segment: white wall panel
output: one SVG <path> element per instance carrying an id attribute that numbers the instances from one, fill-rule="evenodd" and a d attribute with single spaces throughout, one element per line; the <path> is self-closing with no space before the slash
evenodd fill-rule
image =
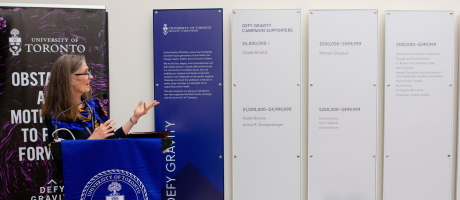
<path id="1" fill-rule="evenodd" d="M 416 200 L 450 199 L 451 191 L 452 122 L 453 106 L 453 95 L 454 31 L 454 18 L 453 11 L 386 11 L 385 34 L 385 133 L 384 188 L 384 199 L 389 200 L 418 199 Z"/>
<path id="2" fill-rule="evenodd" d="M 301 16 L 300 9 L 287 9 L 283 10 L 233 10 L 232 19 L 232 120 L 233 166 L 233 196 L 234 200 L 253 199 L 275 200 L 284 199 L 300 199 L 301 192 L 300 155 L 301 127 Z"/>
<path id="3" fill-rule="evenodd" d="M 376 163 L 377 111 L 377 88 L 378 50 L 378 10 L 310 10 L 309 17 L 309 68 L 308 151 L 308 200 L 344 199 L 363 200 L 375 199 L 376 193 Z"/>

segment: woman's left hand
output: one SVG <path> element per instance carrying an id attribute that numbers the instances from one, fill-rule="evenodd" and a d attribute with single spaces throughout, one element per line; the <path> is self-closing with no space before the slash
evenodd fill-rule
<path id="1" fill-rule="evenodd" d="M 141 100 L 138 105 L 134 111 L 134 115 L 133 117 L 135 122 L 142 116 L 148 113 L 148 110 L 154 106 L 159 104 L 160 103 L 155 100 L 147 104 Z M 141 105 L 144 104 L 143 106 Z"/>

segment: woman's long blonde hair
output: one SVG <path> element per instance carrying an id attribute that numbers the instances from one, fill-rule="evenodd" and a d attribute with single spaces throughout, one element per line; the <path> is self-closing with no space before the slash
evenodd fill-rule
<path id="1" fill-rule="evenodd" d="M 68 54 L 64 54 L 57 59 L 53 65 L 51 71 L 49 82 L 45 90 L 45 101 L 42 107 L 42 117 L 45 118 L 51 119 L 51 116 L 56 115 L 55 118 L 60 113 L 76 104 L 77 104 L 74 89 L 71 82 L 71 78 L 74 73 L 86 62 L 84 55 Z M 64 113 L 60 116 L 58 120 L 70 121 L 71 122 L 75 121 L 79 114 L 79 108 L 75 106 L 75 108 Z M 91 93 L 91 89 L 89 93 L 83 94 L 83 97 L 87 98 Z"/>

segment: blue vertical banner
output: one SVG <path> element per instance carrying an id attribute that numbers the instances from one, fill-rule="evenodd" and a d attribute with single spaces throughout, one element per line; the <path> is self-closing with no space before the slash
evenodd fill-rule
<path id="1" fill-rule="evenodd" d="M 162 160 L 162 200 L 179 200 L 224 199 L 223 120 L 223 22 L 222 9 L 186 9 L 184 10 L 153 10 L 154 31 L 154 70 L 155 98 L 161 102 L 161 106 L 155 107 L 155 131 L 170 130 L 173 144 Z"/>
<path id="2" fill-rule="evenodd" d="M 58 57 L 64 54 L 77 54 L 85 56 L 87 66 L 91 69 L 93 77 L 90 83 L 93 93 L 109 93 L 108 37 L 107 14 L 104 6 L 55 5 L 47 4 L 7 4 L 1 3 L 0 9 L 0 70 L 0 141 L 0 199 L 10 200 L 23 199 L 35 200 L 46 199 L 64 199 L 64 187 L 63 180 L 57 176 L 52 176 L 52 170 L 55 166 L 47 140 L 48 136 L 52 134 L 48 130 L 41 115 L 41 107 L 44 103 L 45 89 L 50 77 L 51 68 Z M 109 100 L 102 101 L 104 109 L 108 110 Z"/>

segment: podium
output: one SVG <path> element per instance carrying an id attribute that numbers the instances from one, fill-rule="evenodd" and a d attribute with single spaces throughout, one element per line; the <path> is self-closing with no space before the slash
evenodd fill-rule
<path id="1" fill-rule="evenodd" d="M 62 153 L 62 160 L 64 187 L 64 191 L 66 200 L 77 199 L 98 199 L 113 200 L 136 199 L 161 199 L 161 163 L 163 156 L 163 151 L 171 146 L 171 139 L 163 138 L 143 138 L 139 135 L 135 135 L 142 138 L 111 139 L 101 140 L 63 140 L 60 144 L 54 143 L 51 145 L 53 156 L 58 166 L 59 164 L 59 153 Z M 61 151 L 58 150 L 60 145 Z"/>

